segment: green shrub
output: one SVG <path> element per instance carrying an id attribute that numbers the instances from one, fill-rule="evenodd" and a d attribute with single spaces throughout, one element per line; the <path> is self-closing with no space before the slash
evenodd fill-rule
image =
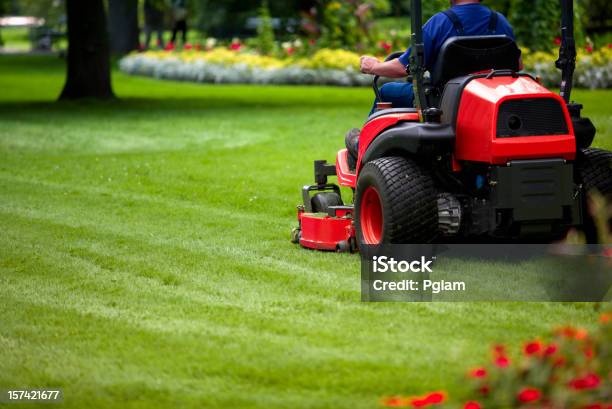
<path id="1" fill-rule="evenodd" d="M 259 23 L 257 27 L 257 47 L 260 54 L 265 55 L 271 55 L 275 50 L 275 40 L 273 27 L 267 0 L 264 0 L 259 9 Z"/>

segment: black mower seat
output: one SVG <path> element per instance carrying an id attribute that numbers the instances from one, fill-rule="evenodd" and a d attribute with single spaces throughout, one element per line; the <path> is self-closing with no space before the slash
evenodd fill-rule
<path id="1" fill-rule="evenodd" d="M 510 70 L 518 72 L 521 52 L 514 40 L 504 35 L 494 35 L 492 36 L 468 36 L 454 37 L 447 39 L 441 48 L 435 65 L 431 73 L 432 85 L 439 87 L 454 78 L 481 71 L 492 70 Z"/>

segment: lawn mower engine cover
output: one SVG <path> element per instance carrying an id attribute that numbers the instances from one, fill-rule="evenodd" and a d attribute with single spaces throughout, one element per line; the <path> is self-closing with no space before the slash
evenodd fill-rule
<path id="1" fill-rule="evenodd" d="M 466 182 L 470 192 L 460 192 L 455 203 L 462 203 L 461 213 L 469 220 L 462 220 L 466 232 L 473 234 L 508 234 L 510 230 L 505 227 L 521 225 L 520 229 L 525 233 L 530 225 L 544 225 L 547 232 L 552 224 L 575 225 L 582 223 L 581 211 L 574 175 L 574 161 L 576 157 L 576 141 L 571 117 L 563 99 L 542 86 L 530 76 L 525 75 L 455 79 L 447 84 L 441 103 L 444 114 L 442 121 L 454 121 L 456 128 L 454 159 L 463 166 L 459 174 L 465 181 L 469 181 L 471 169 L 477 175 L 472 182 Z"/>
<path id="2" fill-rule="evenodd" d="M 489 78 L 462 78 L 450 81 L 446 86 L 442 103 L 443 121 L 455 121 L 456 127 L 455 159 L 459 161 L 481 162 L 496 165 L 504 165 L 513 160 L 521 160 L 551 158 L 560 158 L 570 161 L 576 158 L 576 143 L 571 119 L 563 99 L 545 88 L 529 76 L 497 76 Z"/>

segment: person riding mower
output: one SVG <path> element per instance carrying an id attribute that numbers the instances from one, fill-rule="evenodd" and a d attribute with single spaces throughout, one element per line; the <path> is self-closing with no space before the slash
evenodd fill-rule
<path id="1" fill-rule="evenodd" d="M 347 147 L 337 153 L 335 165 L 322 160 L 314 161 L 315 183 L 302 188 L 303 205 L 298 206 L 298 227 L 292 231 L 292 241 L 307 248 L 323 250 L 353 251 L 361 246 L 391 243 L 429 243 L 438 241 L 464 241 L 477 236 L 501 241 L 546 242 L 561 239 L 572 228 L 582 229 L 591 242 L 596 235 L 593 220 L 588 211 L 588 194 L 595 189 L 606 196 L 612 194 L 612 153 L 590 147 L 597 131 L 590 120 L 581 116 L 582 105 L 572 102 L 571 95 L 576 57 L 573 0 L 560 0 L 562 12 L 561 47 L 556 65 L 561 71 L 560 93 L 556 94 L 542 86 L 537 78 L 521 71 L 520 51 L 511 35 L 468 35 L 449 17 L 458 35 L 445 39 L 433 62 L 425 47 L 422 22 L 421 0 L 411 0 L 413 34 L 407 74 L 411 75 L 415 107 L 395 106 L 385 98 L 378 86 L 379 75 L 374 77 L 373 86 L 377 101 L 376 108 L 360 131 L 351 155 Z M 353 189 L 352 204 L 344 204 L 338 185 Z M 338 184 L 328 183 L 329 176 L 337 176 Z M 388 57 L 387 62 L 400 57 L 401 52 Z"/>
<path id="2" fill-rule="evenodd" d="M 483 0 L 451 0 L 449 9 L 434 15 L 423 27 L 423 35 L 425 58 L 425 67 L 429 71 L 434 67 L 441 48 L 447 39 L 458 36 L 493 35 L 505 35 L 515 40 L 513 29 L 507 19 L 501 14 L 496 12 L 481 4 Z M 409 60 L 411 53 L 410 46 L 404 53 L 395 58 L 398 53 L 394 54 L 383 63 L 374 57 L 362 56 L 360 62 L 362 73 L 390 78 L 405 78 L 409 68 Z M 383 100 L 396 108 L 414 108 L 414 98 L 413 85 L 409 82 L 403 82 L 389 82 L 380 87 L 380 99 L 376 97 L 369 115 L 377 111 L 377 104 Z M 354 127 L 346 134 L 345 143 L 349 153 L 349 165 L 353 170 L 357 160 L 358 144 L 360 130 Z M 521 67 L 523 62 L 518 62 Z"/>

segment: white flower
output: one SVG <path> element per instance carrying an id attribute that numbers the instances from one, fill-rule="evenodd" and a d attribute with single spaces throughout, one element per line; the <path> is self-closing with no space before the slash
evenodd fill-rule
<path id="1" fill-rule="evenodd" d="M 207 49 L 211 49 L 215 47 L 217 43 L 217 40 L 214 38 L 211 37 L 206 39 L 205 46 Z"/>

